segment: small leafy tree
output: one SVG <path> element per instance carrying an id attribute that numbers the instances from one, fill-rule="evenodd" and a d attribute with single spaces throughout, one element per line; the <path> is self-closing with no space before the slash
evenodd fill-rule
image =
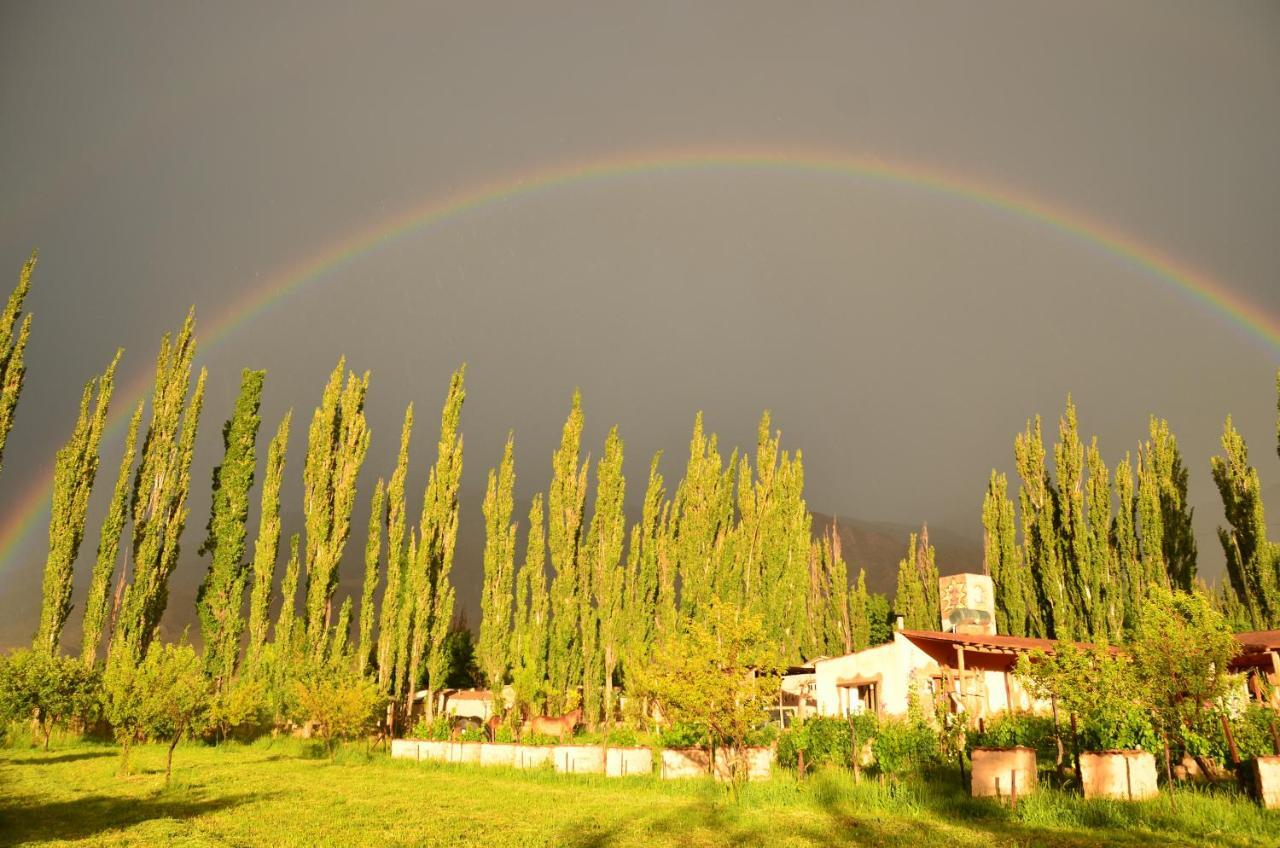
<path id="1" fill-rule="evenodd" d="M 1139 611 L 1132 649 L 1133 669 L 1141 702 L 1149 709 L 1165 742 L 1166 774 L 1171 778 L 1170 743 L 1183 740 L 1183 727 L 1201 725 L 1204 711 L 1227 694 L 1235 681 L 1227 667 L 1241 647 L 1209 598 L 1198 592 L 1173 591 L 1157 586 L 1150 590 Z"/>
<path id="2" fill-rule="evenodd" d="M 56 724 L 89 717 L 97 701 L 99 680 L 96 672 L 71 659 L 41 650 L 19 649 L 0 659 L 0 715 L 7 720 L 34 720 L 42 736 L 44 750 L 48 751 L 53 728 Z"/>
<path id="3" fill-rule="evenodd" d="M 174 749 L 184 735 L 199 732 L 205 725 L 209 714 L 210 694 L 202 663 L 195 651 L 187 643 L 167 644 L 152 642 L 141 664 L 134 665 L 126 656 L 113 655 L 104 677 L 104 706 L 106 715 L 122 748 L 121 774 L 127 773 L 131 744 L 144 739 L 168 741 L 166 761 L 166 785 L 170 782 Z"/>
<path id="4" fill-rule="evenodd" d="M 261 721 L 267 707 L 267 681 L 260 676 L 241 673 L 211 697 L 208 720 L 221 739 L 226 739 L 233 730 L 243 726 L 256 724 Z"/>
<path id="5" fill-rule="evenodd" d="M 338 657 L 330 661 L 314 661 L 308 664 L 294 684 L 299 716 L 315 723 L 317 732 L 324 744 L 331 759 L 336 751 L 337 740 L 356 737 L 371 730 L 386 705 L 386 699 L 380 692 L 375 682 L 354 671 L 349 659 Z"/>
<path id="6" fill-rule="evenodd" d="M 736 794 L 747 775 L 744 749 L 750 736 L 766 718 L 766 710 L 776 699 L 780 681 L 781 664 L 776 643 L 768 638 L 757 615 L 714 597 L 701 617 L 689 620 L 682 631 L 658 646 L 642 685 L 659 706 L 666 720 L 706 727 L 713 752 L 716 745 L 729 746 L 735 751 L 730 763 L 731 784 Z"/>

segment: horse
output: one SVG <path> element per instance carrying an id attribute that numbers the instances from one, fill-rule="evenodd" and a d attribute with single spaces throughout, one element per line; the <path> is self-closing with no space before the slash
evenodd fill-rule
<path id="1" fill-rule="evenodd" d="M 484 725 L 489 742 L 496 742 L 497 732 L 502 725 L 503 721 L 499 715 L 495 714 L 485 721 Z"/>
<path id="2" fill-rule="evenodd" d="M 567 735 L 571 735 L 574 729 L 581 721 L 583 713 L 582 709 L 578 708 L 571 712 L 558 717 L 544 716 L 535 716 L 529 719 L 524 728 L 524 732 L 556 736 L 563 743 Z"/>

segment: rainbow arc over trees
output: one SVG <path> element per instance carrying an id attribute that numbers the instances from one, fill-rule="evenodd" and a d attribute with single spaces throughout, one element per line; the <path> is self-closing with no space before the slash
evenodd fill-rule
<path id="1" fill-rule="evenodd" d="M 419 232 L 439 222 L 480 207 L 549 190 L 618 177 L 679 172 L 752 171 L 826 175 L 843 180 L 912 188 L 969 202 L 973 205 L 1037 224 L 1112 255 L 1135 267 L 1246 332 L 1275 354 L 1280 354 L 1280 321 L 1206 273 L 1114 227 L 1025 192 L 940 167 L 888 157 L 809 148 L 710 147 L 629 152 L 543 166 L 432 197 L 328 243 L 294 263 L 280 269 L 218 314 L 202 335 L 204 347 L 217 346 L 270 309 L 337 270 L 387 244 Z M 45 513 L 51 493 L 52 467 L 34 479 L 0 527 L 0 573 L 4 572 Z M 145 372 L 119 393 L 109 435 L 117 436 L 135 404 L 149 389 L 151 373 Z"/>

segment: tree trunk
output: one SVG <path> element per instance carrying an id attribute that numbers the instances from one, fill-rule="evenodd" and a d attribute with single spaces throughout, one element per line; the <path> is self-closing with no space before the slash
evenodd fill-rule
<path id="1" fill-rule="evenodd" d="M 185 727 L 180 727 L 174 736 L 167 750 L 166 767 L 166 774 L 165 785 L 169 786 L 171 782 L 172 762 L 174 751 L 182 736 L 185 731 Z"/>
<path id="2" fill-rule="evenodd" d="M 1167 733 L 1164 736 L 1164 756 L 1166 768 L 1166 777 L 1168 785 L 1169 795 L 1171 808 L 1176 808 L 1176 803 L 1174 793 L 1174 788 L 1172 776 L 1170 744 Z"/>

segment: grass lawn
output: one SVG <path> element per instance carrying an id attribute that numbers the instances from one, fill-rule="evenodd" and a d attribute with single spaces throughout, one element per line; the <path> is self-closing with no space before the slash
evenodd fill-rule
<path id="1" fill-rule="evenodd" d="M 347 749 L 332 762 L 294 740 L 214 747 L 185 744 L 176 753 L 173 786 L 164 788 L 164 749 L 142 745 L 134 751 L 132 776 L 118 778 L 119 756 L 114 746 L 72 743 L 48 752 L 22 748 L 0 750 L 0 844 L 189 845 L 470 845 L 500 848 L 507 846 L 806 846 L 834 844 L 935 846 L 950 845 L 1144 846 L 1179 845 L 1251 846 L 1280 844 L 1280 813 L 1263 811 L 1245 799 L 1193 791 L 1179 792 L 1177 813 L 1171 812 L 1168 798 L 1137 804 L 1091 802 L 1050 790 L 1022 801 L 1016 814 L 993 803 L 968 800 L 949 773 L 927 783 L 882 784 L 868 780 L 856 785 L 844 774 L 817 775 L 800 785 L 786 775 L 749 787 L 735 804 L 720 787 L 699 781 L 662 782 L 649 778 L 608 779 L 466 766 L 405 762 Z"/>

